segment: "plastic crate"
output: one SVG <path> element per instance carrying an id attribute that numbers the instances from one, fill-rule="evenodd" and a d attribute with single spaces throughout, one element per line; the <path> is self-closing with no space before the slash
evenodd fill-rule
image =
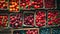
<path id="1" fill-rule="evenodd" d="M 2 12 L 0 15 L 0 28 L 7 28 L 8 26 L 9 19 L 8 18 L 8 14 L 6 13 L 3 14 Z"/>
<path id="2" fill-rule="evenodd" d="M 19 0 L 9 0 L 9 11 L 12 12 L 19 12 Z"/>
<path id="3" fill-rule="evenodd" d="M 34 21 L 34 12 L 30 11 L 31 12 L 25 11 L 24 10 L 23 17 L 23 26 L 30 27 L 34 27 L 35 26 Z"/>
<path id="4" fill-rule="evenodd" d="M 10 16 L 10 20 L 9 24 L 10 22 L 10 27 L 13 28 L 21 28 L 23 23 L 22 20 L 23 22 L 22 17 L 22 13 L 11 13 Z"/>
<path id="5" fill-rule="evenodd" d="M 48 10 L 48 26 L 59 26 L 60 22 L 60 14 L 59 10 Z"/>
<path id="6" fill-rule="evenodd" d="M 0 0 L 0 10 L 8 10 L 8 0 Z"/>

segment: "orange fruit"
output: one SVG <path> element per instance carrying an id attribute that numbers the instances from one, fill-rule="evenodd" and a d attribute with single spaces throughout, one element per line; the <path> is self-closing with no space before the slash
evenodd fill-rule
<path id="1" fill-rule="evenodd" d="M 16 4 L 14 3 L 16 2 L 11 2 L 12 5 Z"/>
<path id="2" fill-rule="evenodd" d="M 12 7 L 15 7 L 15 5 L 12 5 Z"/>
<path id="3" fill-rule="evenodd" d="M 8 9 L 11 11 L 12 11 L 12 8 Z"/>
<path id="4" fill-rule="evenodd" d="M 17 9 L 19 9 L 18 5 L 16 8 Z"/>
<path id="5" fill-rule="evenodd" d="M 15 3 L 15 7 L 16 6 L 19 4 Z"/>
<path id="6" fill-rule="evenodd" d="M 9 7 L 12 8 L 11 4 Z"/>
<path id="7" fill-rule="evenodd" d="M 7 5 L 3 4 L 3 8 L 4 7 Z"/>
<path id="8" fill-rule="evenodd" d="M 13 11 L 15 11 L 15 8 L 13 8 Z"/>

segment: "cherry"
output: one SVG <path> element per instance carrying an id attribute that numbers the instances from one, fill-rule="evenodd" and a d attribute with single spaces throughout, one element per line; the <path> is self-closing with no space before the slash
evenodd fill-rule
<path id="1" fill-rule="evenodd" d="M 27 16 L 27 14 L 25 15 L 23 16 L 25 16 L 24 19 L 24 24 L 26 25 L 30 25 L 34 26 L 34 18 L 33 14 L 29 14 L 29 12 Z"/>
<path id="2" fill-rule="evenodd" d="M 0 16 L 0 20 L 1 19 L 4 17 Z"/>
<path id="3" fill-rule="evenodd" d="M 39 11 L 36 13 L 36 25 L 39 27 L 44 26 L 46 22 L 45 17 L 46 17 L 45 12 Z"/>
<path id="4" fill-rule="evenodd" d="M 29 1 L 31 0 L 26 0 L 26 2 Z"/>
<path id="5" fill-rule="evenodd" d="M 11 26 L 17 28 L 22 26 L 22 16 L 21 18 L 22 14 L 20 13 L 18 14 L 14 15 L 16 16 L 11 15 L 10 18 L 10 25 L 13 25 Z"/>
<path id="6" fill-rule="evenodd" d="M 36 9 L 40 7 L 39 5 L 34 5 L 35 10 Z"/>
<path id="7" fill-rule="evenodd" d="M 45 0 L 45 7 L 48 8 L 54 8 L 55 7 L 54 3 L 55 5 L 55 1 L 53 0 Z"/>
<path id="8" fill-rule="evenodd" d="M 0 27 L 2 25 L 2 21 L 0 21 Z"/>
<path id="9" fill-rule="evenodd" d="M 52 25 L 53 23 L 54 22 L 50 21 L 49 20 L 48 25 Z"/>

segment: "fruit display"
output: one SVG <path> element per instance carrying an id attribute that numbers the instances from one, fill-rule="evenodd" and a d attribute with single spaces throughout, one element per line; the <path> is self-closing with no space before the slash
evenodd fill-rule
<path id="1" fill-rule="evenodd" d="M 7 27 L 8 21 L 8 16 L 0 16 L 0 27 Z"/>
<path id="2" fill-rule="evenodd" d="M 22 29 L 24 30 L 17 30 L 13 31 L 13 34 L 38 34 L 38 29 L 30 29 L 26 30 Z"/>
<path id="3" fill-rule="evenodd" d="M 46 13 L 43 11 L 37 11 L 36 14 L 36 26 L 40 27 L 45 26 L 46 22 Z"/>
<path id="4" fill-rule="evenodd" d="M 50 34 L 50 28 L 43 28 L 41 29 L 40 30 L 40 34 Z"/>
<path id="5" fill-rule="evenodd" d="M 58 0 L 0 0 L 0 34 L 60 34 L 60 1 Z M 7 10 L 6 11 L 6 9 L 7 9 Z"/>
<path id="6" fill-rule="evenodd" d="M 56 7 L 55 4 L 55 0 L 45 0 L 45 8 L 55 8 Z"/>
<path id="7" fill-rule="evenodd" d="M 20 13 L 18 14 L 11 14 L 10 17 L 10 27 L 15 28 L 23 27 L 22 26 L 22 14 Z"/>
<path id="8" fill-rule="evenodd" d="M 53 10 L 55 11 L 50 10 L 49 12 L 48 10 L 48 25 L 56 25 L 60 24 L 60 18 L 59 14 L 60 12 L 57 10 Z"/>
<path id="9" fill-rule="evenodd" d="M 34 13 L 24 13 L 24 26 L 28 26 L 31 27 L 29 26 L 33 27 L 34 25 Z"/>
<path id="10" fill-rule="evenodd" d="M 8 0 L 0 0 L 0 9 L 2 10 L 6 10 L 8 7 Z"/>
<path id="11" fill-rule="evenodd" d="M 20 9 L 36 9 L 43 8 L 43 0 L 20 0 Z"/>
<path id="12" fill-rule="evenodd" d="M 9 3 L 9 11 L 12 12 L 19 12 L 19 0 L 10 0 Z"/>

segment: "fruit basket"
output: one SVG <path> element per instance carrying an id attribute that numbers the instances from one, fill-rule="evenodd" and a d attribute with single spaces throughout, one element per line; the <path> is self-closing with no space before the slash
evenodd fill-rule
<path id="1" fill-rule="evenodd" d="M 57 5 L 55 4 L 57 3 L 56 0 L 46 0 L 44 1 L 45 3 L 45 8 L 50 9 L 55 9 Z"/>
<path id="2" fill-rule="evenodd" d="M 30 27 L 34 27 L 34 12 L 30 11 L 31 12 L 26 11 L 22 14 L 24 14 L 23 18 L 24 16 L 23 20 L 24 18 L 23 22 L 23 26 Z"/>
<path id="3" fill-rule="evenodd" d="M 9 0 L 9 11 L 12 12 L 19 12 L 19 0 Z"/>
<path id="4" fill-rule="evenodd" d="M 39 34 L 39 28 L 24 28 L 20 29 L 16 29 L 12 30 L 12 34 Z"/>
<path id="5" fill-rule="evenodd" d="M 42 10 L 37 10 L 36 13 L 35 17 L 35 21 L 36 27 L 41 27 L 46 26 L 46 11 Z"/>
<path id="6" fill-rule="evenodd" d="M 8 14 L 5 13 L 5 16 L 4 14 L 0 14 L 0 28 L 5 27 L 5 28 L 8 27 Z"/>
<path id="7" fill-rule="evenodd" d="M 22 27 L 23 22 L 22 21 L 22 13 L 11 13 L 10 16 L 10 27 L 13 28 L 18 28 Z"/>
<path id="8" fill-rule="evenodd" d="M 21 9 L 24 10 L 30 10 L 31 8 L 31 10 L 35 9 L 39 9 L 43 8 L 43 0 L 20 0 L 20 11 Z"/>
<path id="9" fill-rule="evenodd" d="M 0 31 L 0 34 L 11 34 L 11 30 L 9 29 L 4 29 Z"/>
<path id="10" fill-rule="evenodd" d="M 48 25 L 51 26 L 59 26 L 60 22 L 60 14 L 59 10 L 48 10 Z"/>
<path id="11" fill-rule="evenodd" d="M 0 10 L 8 10 L 8 0 L 0 0 Z"/>
<path id="12" fill-rule="evenodd" d="M 60 28 L 52 28 L 52 34 L 59 34 L 60 32 Z"/>
<path id="13" fill-rule="evenodd" d="M 49 28 L 42 28 L 39 30 L 40 34 L 51 34 L 51 29 Z"/>

